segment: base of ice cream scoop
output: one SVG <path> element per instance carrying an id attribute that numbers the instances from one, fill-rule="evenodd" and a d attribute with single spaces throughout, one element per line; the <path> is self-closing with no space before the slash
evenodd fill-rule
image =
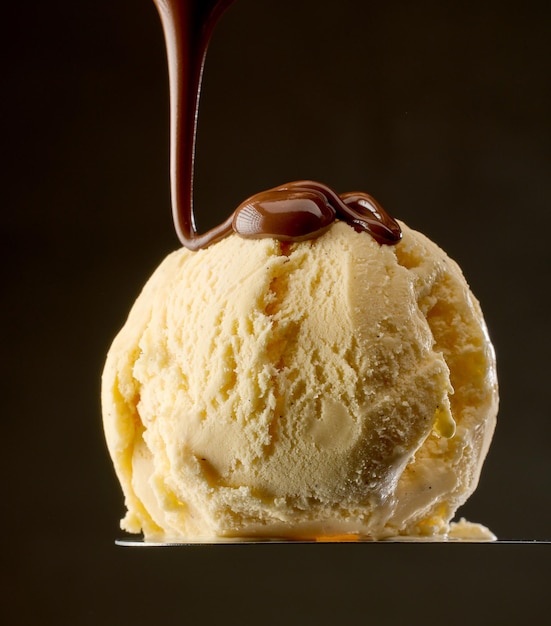
<path id="1" fill-rule="evenodd" d="M 203 545 L 236 545 L 251 544 L 255 545 L 286 544 L 340 544 L 344 543 L 369 544 L 379 543 L 392 544 L 398 543 L 419 544 L 435 543 L 450 544 L 497 544 L 508 545 L 512 544 L 533 545 L 544 545 L 551 544 L 551 540 L 547 541 L 529 539 L 499 539 L 487 528 L 479 524 L 472 524 L 463 519 L 456 523 L 452 523 L 450 533 L 445 536 L 429 536 L 425 537 L 411 536 L 398 536 L 377 540 L 359 535 L 346 535 L 324 536 L 308 539 L 299 539 L 293 540 L 275 537 L 221 537 L 205 540 L 175 539 L 171 541 L 154 541 L 133 537 L 120 538 L 115 541 L 116 545 L 124 547 L 181 547 Z"/>

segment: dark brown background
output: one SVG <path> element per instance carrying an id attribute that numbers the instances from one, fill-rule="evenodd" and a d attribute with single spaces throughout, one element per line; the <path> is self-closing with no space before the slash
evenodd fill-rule
<path id="1" fill-rule="evenodd" d="M 151 0 L 30 0 L 3 7 L 2 325 L 3 481 L 2 612 L 9 624 L 150 624 L 205 623 L 297 624 L 376 623 L 516 624 L 535 622 L 548 605 L 549 546 L 369 545 L 204 547 L 144 551 L 114 547 L 123 502 L 104 446 L 99 407 L 99 378 L 106 351 L 141 286 L 164 255 L 177 246 L 169 212 L 167 82 L 162 31 Z M 197 209 L 202 227 L 223 219 L 246 195 L 295 178 L 317 178 L 342 191 L 360 188 L 375 195 L 391 213 L 432 237 L 460 263 L 485 312 L 498 355 L 502 402 L 498 428 L 479 489 L 461 513 L 492 528 L 502 538 L 551 539 L 550 370 L 549 362 L 550 90 L 549 3 L 525 2 L 238 0 L 216 33 L 207 65 L 197 160 Z"/>

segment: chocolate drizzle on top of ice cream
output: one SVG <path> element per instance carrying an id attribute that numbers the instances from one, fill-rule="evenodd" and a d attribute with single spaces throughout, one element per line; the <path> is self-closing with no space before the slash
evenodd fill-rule
<path id="1" fill-rule="evenodd" d="M 243 202 L 234 213 L 232 223 L 233 230 L 244 238 L 274 237 L 282 241 L 298 241 L 315 237 L 322 233 L 337 219 L 345 221 L 359 231 L 369 232 L 380 244 L 395 244 L 401 239 L 401 229 L 397 222 L 387 214 L 374 198 L 363 192 L 356 192 L 339 195 L 326 185 L 312 181 L 297 181 L 258 194 Z"/>
<path id="2" fill-rule="evenodd" d="M 299 181 L 262 192 L 246 200 L 221 224 L 200 235 L 196 230 L 193 208 L 193 172 L 197 116 L 202 73 L 208 44 L 216 21 L 234 0 L 154 0 L 161 19 L 166 40 L 170 85 L 171 135 L 171 190 L 174 225 L 181 244 L 192 250 L 206 247 L 234 232 L 245 238 L 273 237 L 283 241 L 298 241 L 316 237 L 322 233 L 337 219 L 344 220 L 358 231 L 368 232 L 381 244 L 396 244 L 401 238 L 400 226 L 371 196 L 360 192 L 339 195 L 327 186 L 313 181 Z"/>

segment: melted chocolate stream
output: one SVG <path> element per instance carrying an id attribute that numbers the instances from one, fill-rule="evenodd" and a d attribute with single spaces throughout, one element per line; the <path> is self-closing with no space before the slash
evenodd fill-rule
<path id="1" fill-rule="evenodd" d="M 206 53 L 212 32 L 219 18 L 234 0 L 153 0 L 160 15 L 166 41 L 170 86 L 171 162 L 171 190 L 174 225 L 181 244 L 194 251 L 216 242 L 233 232 L 245 238 L 274 237 L 282 241 L 299 241 L 319 236 L 337 219 L 344 220 L 360 232 L 368 232 L 381 244 L 396 244 L 401 238 L 400 226 L 371 196 L 361 192 L 348 193 L 340 196 L 326 185 L 311 181 L 297 181 L 258 194 L 245 201 L 221 224 L 202 234 L 196 231 L 193 207 L 193 182 L 196 133 L 200 88 Z"/>

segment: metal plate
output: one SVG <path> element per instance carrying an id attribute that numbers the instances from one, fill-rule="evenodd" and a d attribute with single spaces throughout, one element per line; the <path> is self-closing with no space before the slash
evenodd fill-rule
<path id="1" fill-rule="evenodd" d="M 145 541 L 141 538 L 122 538 L 115 541 L 116 546 L 145 548 L 164 547 L 179 547 L 223 545 L 259 545 L 274 544 L 278 545 L 285 544 L 314 544 L 318 545 L 323 544 L 394 544 L 398 543 L 417 544 L 473 544 L 496 545 L 512 544 L 533 545 L 551 545 L 551 540 L 531 540 L 509 539 L 491 540 L 416 538 L 399 537 L 376 541 L 369 539 L 356 538 L 350 539 L 296 540 L 292 541 L 275 538 L 221 538 L 216 540 L 178 541 L 157 542 L 153 541 Z"/>

